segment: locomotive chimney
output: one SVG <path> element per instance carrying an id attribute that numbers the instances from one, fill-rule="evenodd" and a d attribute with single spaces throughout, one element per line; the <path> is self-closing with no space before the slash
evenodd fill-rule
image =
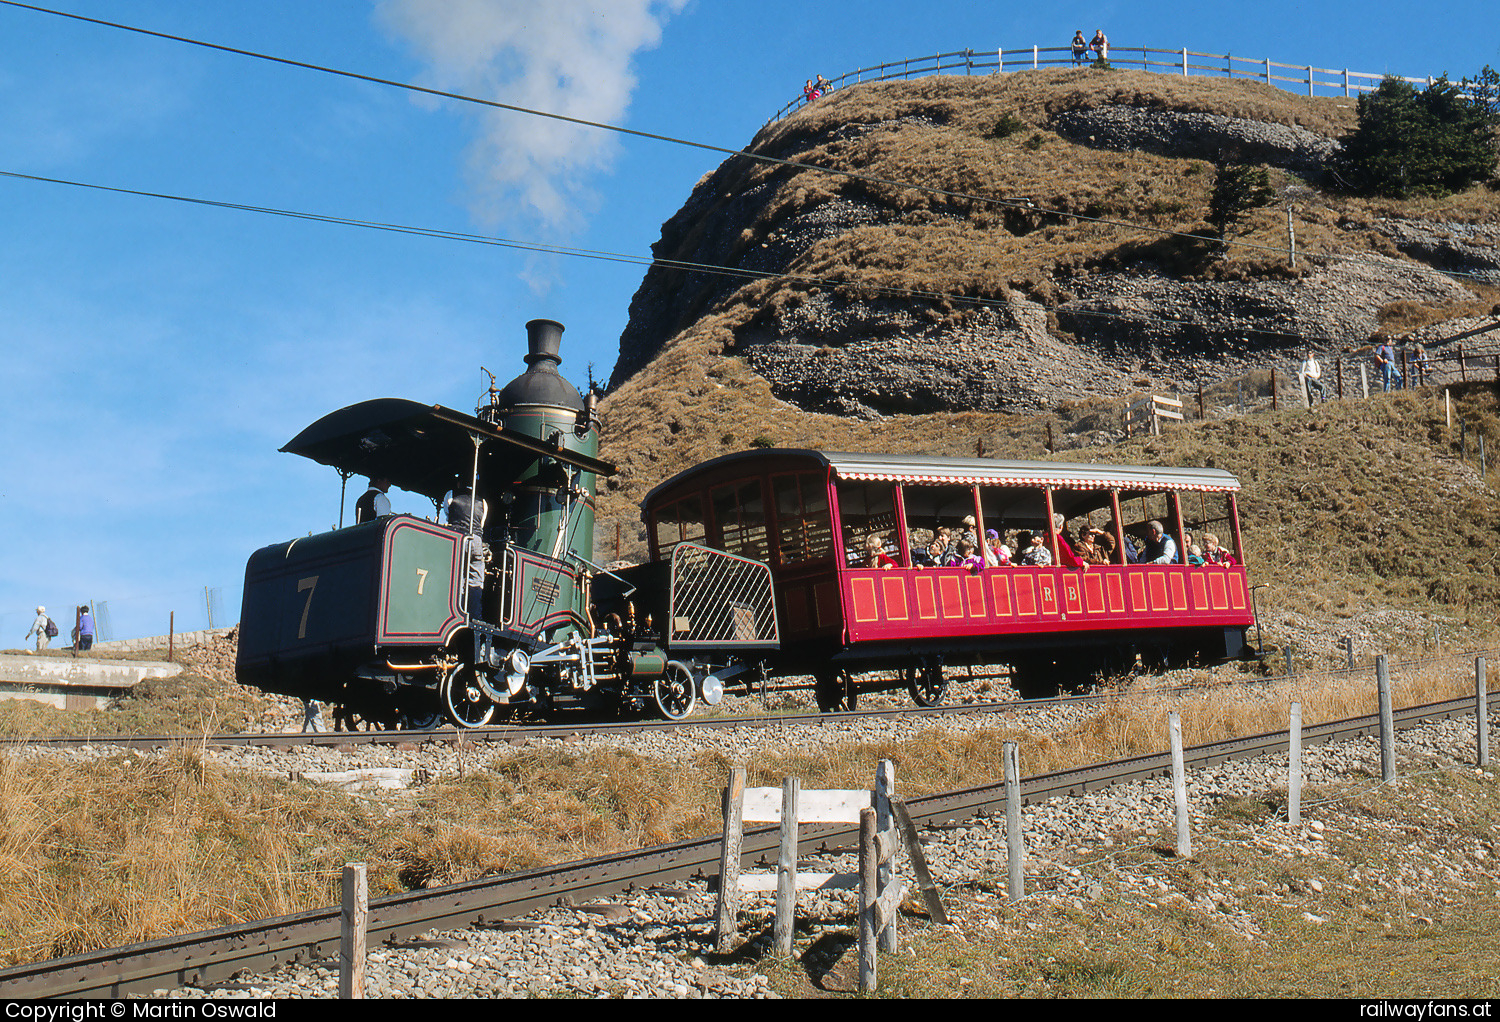
<path id="1" fill-rule="evenodd" d="M 528 366 L 534 367 L 539 361 L 548 360 L 555 366 L 561 362 L 559 355 L 563 325 L 552 320 L 536 319 L 526 323 L 529 352 L 525 359 Z"/>

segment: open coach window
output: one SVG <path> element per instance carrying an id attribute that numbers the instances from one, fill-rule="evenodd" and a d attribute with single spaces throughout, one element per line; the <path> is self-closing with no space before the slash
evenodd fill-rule
<path id="1" fill-rule="evenodd" d="M 850 566 L 864 566 L 866 556 L 866 545 L 870 537 L 878 537 L 886 554 L 900 561 L 900 545 L 896 534 L 897 530 L 893 486 L 887 482 L 841 481 L 837 488 L 845 563 Z"/>

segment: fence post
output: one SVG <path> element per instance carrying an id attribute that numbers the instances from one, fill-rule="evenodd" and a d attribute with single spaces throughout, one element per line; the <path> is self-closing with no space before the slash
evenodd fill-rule
<path id="1" fill-rule="evenodd" d="M 1190 859 L 1192 853 L 1191 840 L 1189 827 L 1187 797 L 1185 785 L 1185 772 L 1181 732 L 1180 717 L 1178 711 L 1170 711 L 1169 716 L 1169 738 L 1171 749 L 1172 781 L 1176 819 L 1177 845 L 1177 856 Z"/>
<path id="2" fill-rule="evenodd" d="M 875 904 L 879 893 L 877 882 L 877 832 L 874 810 L 864 809 L 860 811 L 859 884 L 859 930 L 858 937 L 859 959 L 859 973 L 858 986 L 861 993 L 873 992 L 878 986 L 878 960 L 876 934 Z"/>
<path id="3" fill-rule="evenodd" d="M 1477 733 L 1476 764 L 1482 768 L 1487 767 L 1489 758 L 1488 741 L 1488 703 L 1486 659 L 1478 656 L 1475 661 L 1476 722 Z"/>
<path id="4" fill-rule="evenodd" d="M 876 831 L 883 834 L 895 830 L 890 800 L 895 797 L 894 763 L 890 760 L 880 760 L 877 767 L 875 795 Z M 879 933 L 879 949 L 893 953 L 898 950 L 898 932 L 897 919 L 893 917 L 890 923 Z M 892 881 L 895 856 L 880 863 L 877 873 L 878 888 L 882 893 Z"/>
<path id="5" fill-rule="evenodd" d="M 773 951 L 784 958 L 792 955 L 797 892 L 798 817 L 797 807 L 800 790 L 800 777 L 786 777 L 783 784 L 775 914 L 773 926 Z"/>
<path id="6" fill-rule="evenodd" d="M 1345 98 L 1349 98 L 1349 72 L 1346 67 L 1343 71 L 1343 94 Z"/>
<path id="7" fill-rule="evenodd" d="M 1344 396 L 1342 365 L 1342 360 L 1340 355 L 1336 359 L 1337 387 L 1337 395 L 1341 400 Z"/>
<path id="8" fill-rule="evenodd" d="M 732 767 L 729 786 L 724 790 L 722 807 L 724 823 L 720 862 L 720 881 L 716 919 L 716 949 L 721 952 L 728 951 L 737 927 L 738 895 L 743 824 L 743 807 L 747 768 L 741 766 Z"/>
<path id="9" fill-rule="evenodd" d="M 1198 407 L 1200 420 L 1206 419 L 1205 410 L 1203 384 L 1200 376 L 1198 383 Z"/>
<path id="10" fill-rule="evenodd" d="M 1265 81 L 1269 87 L 1272 83 L 1271 66 L 1271 62 L 1269 58 L 1265 58 L 1264 62 L 1265 70 Z"/>
<path id="11" fill-rule="evenodd" d="M 1308 65 L 1308 96 L 1313 98 L 1314 92 L 1313 67 Z"/>
<path id="12" fill-rule="evenodd" d="M 1270 389 L 1272 408 L 1273 412 L 1278 410 L 1276 369 L 1273 365 L 1270 372 Z"/>
<path id="13" fill-rule="evenodd" d="M 1386 655 L 1380 654 L 1376 661 L 1376 671 L 1380 734 L 1382 781 L 1391 781 L 1395 776 L 1394 731 L 1392 701 Z"/>
<path id="14" fill-rule="evenodd" d="M 1033 69 L 1037 69 L 1039 65 L 1038 59 L 1039 49 L 1037 45 L 1033 45 Z"/>
<path id="15" fill-rule="evenodd" d="M 1293 702 L 1290 709 L 1289 732 L 1288 820 L 1289 825 L 1300 825 L 1301 788 L 1302 784 L 1301 742 L 1302 732 L 1302 707 L 1300 702 Z"/>
<path id="16" fill-rule="evenodd" d="M 1461 381 L 1467 383 L 1467 369 L 1463 343 L 1458 343 L 1458 356 L 1460 364 Z"/>
<path id="17" fill-rule="evenodd" d="M 1188 52 L 1185 47 L 1182 50 L 1182 71 L 1183 77 L 1188 77 Z"/>
<path id="18" fill-rule="evenodd" d="M 349 863 L 344 866 L 342 874 L 342 894 L 339 995 L 343 999 L 363 999 L 368 907 L 366 868 L 365 863 Z"/>
<path id="19" fill-rule="evenodd" d="M 1002 745 L 1002 753 L 1006 809 L 1006 831 L 1008 874 L 1008 897 L 1010 902 L 1016 903 L 1024 896 L 1024 846 L 1021 823 L 1018 757 L 1018 743 L 1005 741 Z"/>

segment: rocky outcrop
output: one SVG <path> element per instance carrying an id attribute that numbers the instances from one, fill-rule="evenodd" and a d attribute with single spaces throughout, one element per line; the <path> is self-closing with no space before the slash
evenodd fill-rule
<path id="1" fill-rule="evenodd" d="M 1500 286 L 1500 226 L 1449 221 L 1436 222 L 1386 219 L 1376 221 L 1376 229 L 1391 239 L 1401 251 L 1416 259 L 1446 271 L 1460 273 L 1492 286 Z"/>
<path id="2" fill-rule="evenodd" d="M 1262 163 L 1302 172 L 1318 171 L 1342 148 L 1337 141 L 1304 128 L 1214 114 L 1152 109 L 1116 104 L 1064 111 L 1054 116 L 1048 126 L 1076 144 L 1115 150 L 1140 150 L 1183 158 L 1195 158 L 1213 162 L 1226 159 L 1241 163 Z"/>
<path id="3" fill-rule="evenodd" d="M 1064 214 L 1038 211 L 1018 223 L 972 220 L 960 202 L 901 209 L 902 197 L 859 185 L 824 191 L 791 172 L 758 170 L 742 157 L 732 157 L 700 182 L 652 251 L 660 259 L 785 274 L 813 246 L 850 235 L 847 247 L 815 253 L 825 266 L 875 253 L 874 266 L 893 267 L 881 238 L 909 240 L 936 222 L 951 270 L 951 246 L 1002 239 L 973 257 L 993 269 L 967 295 L 935 302 L 851 296 L 835 286 L 785 288 L 720 320 L 730 350 L 769 383 L 775 396 L 805 410 L 863 417 L 942 411 L 1036 411 L 1068 399 L 1123 395 L 1146 388 L 1184 388 L 1298 358 L 1308 345 L 1326 353 L 1363 347 L 1377 331 L 1381 308 L 1401 301 L 1439 310 L 1473 303 L 1475 296 L 1453 270 L 1500 284 L 1500 230 L 1464 224 L 1381 220 L 1372 225 L 1410 259 L 1375 254 L 1370 222 L 1342 221 L 1352 255 L 1283 275 L 1260 264 L 1253 280 L 1186 277 L 1116 248 L 1115 236 L 1100 232 L 1094 254 L 1071 254 L 1050 280 L 1009 270 L 1007 260 L 1031 238 L 1071 225 Z M 1300 173 L 1317 169 L 1340 150 L 1337 140 L 1294 125 L 1115 102 L 1054 113 L 1048 125 L 1074 143 L 1105 149 L 1148 150 L 1176 157 L 1272 164 Z M 611 388 L 648 365 L 667 341 L 716 310 L 745 283 L 745 277 L 656 265 L 648 272 L 633 302 Z M 768 139 L 768 155 L 796 159 L 814 147 L 838 145 L 839 158 L 855 168 L 898 150 L 901 131 L 914 116 L 861 123 L 814 122 Z M 973 159 L 1004 158 L 984 134 L 951 136 Z M 1061 167 L 1079 150 L 1035 134 L 1026 149 L 1056 144 Z M 1095 168 L 1080 203 L 1114 186 Z M 1217 267 L 1204 255 L 1193 271 L 1211 275 Z M 921 292 L 928 283 L 919 277 L 897 284 Z"/>

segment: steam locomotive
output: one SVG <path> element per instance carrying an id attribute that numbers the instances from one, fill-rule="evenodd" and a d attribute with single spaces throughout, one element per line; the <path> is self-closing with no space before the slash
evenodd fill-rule
<path id="1" fill-rule="evenodd" d="M 726 678 L 756 670 L 779 643 L 769 568 L 762 562 L 695 543 L 675 550 L 670 560 L 611 572 L 593 561 L 596 482 L 616 469 L 599 458 L 595 394 L 586 399 L 557 371 L 563 326 L 547 319 L 528 322 L 527 371 L 500 389 L 492 382 L 475 415 L 399 399 L 377 399 L 346 407 L 317 420 L 280 449 L 336 468 L 343 482 L 359 474 L 428 496 L 434 503 L 434 519 L 390 514 L 257 550 L 247 564 L 236 669 L 239 681 L 269 691 L 329 702 L 347 726 L 423 727 L 445 718 L 462 728 L 488 725 L 503 708 L 549 711 L 570 706 L 637 714 L 653 706 L 667 719 L 686 717 L 700 700 L 717 704 Z"/>

